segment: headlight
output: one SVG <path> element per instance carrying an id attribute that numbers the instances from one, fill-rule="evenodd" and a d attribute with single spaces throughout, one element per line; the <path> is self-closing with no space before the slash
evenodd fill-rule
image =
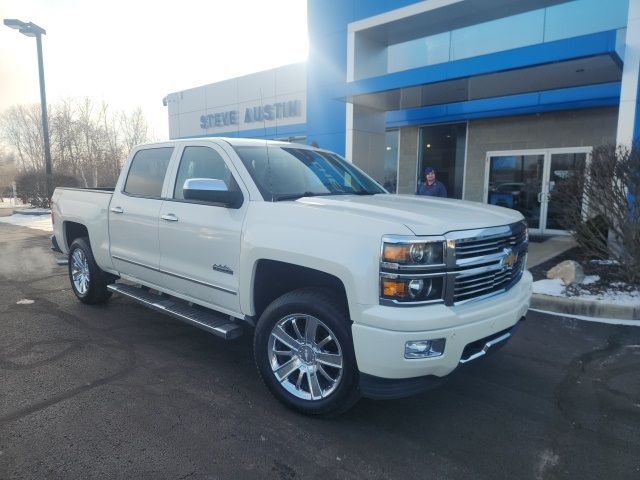
<path id="1" fill-rule="evenodd" d="M 429 302 L 442 300 L 443 296 L 444 276 L 435 276 L 423 278 L 403 278 L 393 274 L 383 275 L 381 281 L 381 298 L 389 300 L 395 300 L 399 302 Z"/>
<path id="2" fill-rule="evenodd" d="M 384 243 L 383 247 L 382 262 L 404 265 L 414 265 L 418 266 L 423 265 L 440 265 L 444 263 L 444 243 L 439 240 L 434 242 Z"/>
<path id="3" fill-rule="evenodd" d="M 396 304 L 417 305 L 442 301 L 444 297 L 446 269 L 445 264 L 445 238 L 441 236 L 419 237 L 411 236 L 387 235 L 382 238 L 382 245 L 380 263 L 380 299 L 383 303 Z"/>

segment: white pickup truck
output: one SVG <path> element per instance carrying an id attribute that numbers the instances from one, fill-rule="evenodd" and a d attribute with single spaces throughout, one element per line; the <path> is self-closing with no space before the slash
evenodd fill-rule
<path id="1" fill-rule="evenodd" d="M 529 308 L 532 279 L 525 267 L 529 236 L 521 213 L 509 209 L 457 200 L 390 194 L 368 176 L 334 153 L 307 146 L 265 140 L 202 138 L 136 146 L 126 162 L 114 190 L 57 188 L 52 199 L 54 232 L 52 248 L 67 254 L 72 291 L 82 302 L 92 304 L 106 301 L 114 291 L 229 340 L 252 330 L 256 365 L 268 389 L 287 406 L 307 414 L 334 415 L 351 407 L 359 397 L 394 398 L 425 391 L 458 368 L 505 343 Z"/>

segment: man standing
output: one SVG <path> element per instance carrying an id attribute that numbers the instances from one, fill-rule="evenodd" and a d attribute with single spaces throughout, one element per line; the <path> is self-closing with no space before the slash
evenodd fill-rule
<path id="1" fill-rule="evenodd" d="M 435 171 L 432 167 L 427 167 L 424 172 L 424 182 L 420 182 L 418 189 L 417 194 L 422 195 L 447 198 L 447 191 L 445 186 L 440 182 L 436 180 L 436 176 Z"/>

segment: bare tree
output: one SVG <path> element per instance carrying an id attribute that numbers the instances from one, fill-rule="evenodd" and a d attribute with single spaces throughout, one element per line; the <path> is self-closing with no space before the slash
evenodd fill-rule
<path id="1" fill-rule="evenodd" d="M 120 130 L 124 138 L 124 148 L 128 151 L 138 144 L 146 142 L 148 138 L 148 126 L 140 107 L 138 107 L 130 113 L 121 112 L 120 119 Z"/>
<path id="2" fill-rule="evenodd" d="M 17 154 L 20 168 L 24 170 L 39 169 L 44 169 L 43 156 L 43 152 L 42 129 L 40 119 L 40 109 L 39 105 L 31 105 L 27 106 L 14 106 L 7 110 L 2 117 L 4 140 Z"/>
<path id="3" fill-rule="evenodd" d="M 578 243 L 591 257 L 607 260 L 615 260 L 621 277 L 632 283 L 640 283 L 640 150 L 636 147 L 630 149 L 625 147 L 606 146 L 594 149 L 590 162 L 579 164 L 574 172 L 555 187 L 553 195 L 558 205 L 563 205 L 562 215 L 565 226 L 572 232 Z"/>
<path id="4" fill-rule="evenodd" d="M 14 154 L 4 147 L 0 146 L 0 198 L 10 197 L 12 193 L 12 185 L 19 173 L 16 154 Z"/>
<path id="5" fill-rule="evenodd" d="M 148 141 L 148 126 L 141 109 L 137 108 L 130 112 L 112 111 L 106 102 L 98 104 L 88 98 L 80 100 L 65 100 L 49 106 L 50 139 L 53 169 L 58 173 L 76 178 L 83 187 L 114 186 L 122 164 L 132 146 Z M 42 135 L 39 105 L 13 106 L 0 116 L 0 141 L 17 156 L 20 173 L 44 171 L 42 144 Z"/>

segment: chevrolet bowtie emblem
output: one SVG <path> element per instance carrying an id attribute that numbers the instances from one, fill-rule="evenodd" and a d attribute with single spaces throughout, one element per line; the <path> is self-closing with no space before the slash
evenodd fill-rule
<path id="1" fill-rule="evenodd" d="M 515 265 L 518 259 L 518 253 L 513 251 L 513 249 L 509 248 L 504 248 L 503 251 L 505 255 L 502 260 L 502 264 L 507 266 L 511 268 Z"/>

